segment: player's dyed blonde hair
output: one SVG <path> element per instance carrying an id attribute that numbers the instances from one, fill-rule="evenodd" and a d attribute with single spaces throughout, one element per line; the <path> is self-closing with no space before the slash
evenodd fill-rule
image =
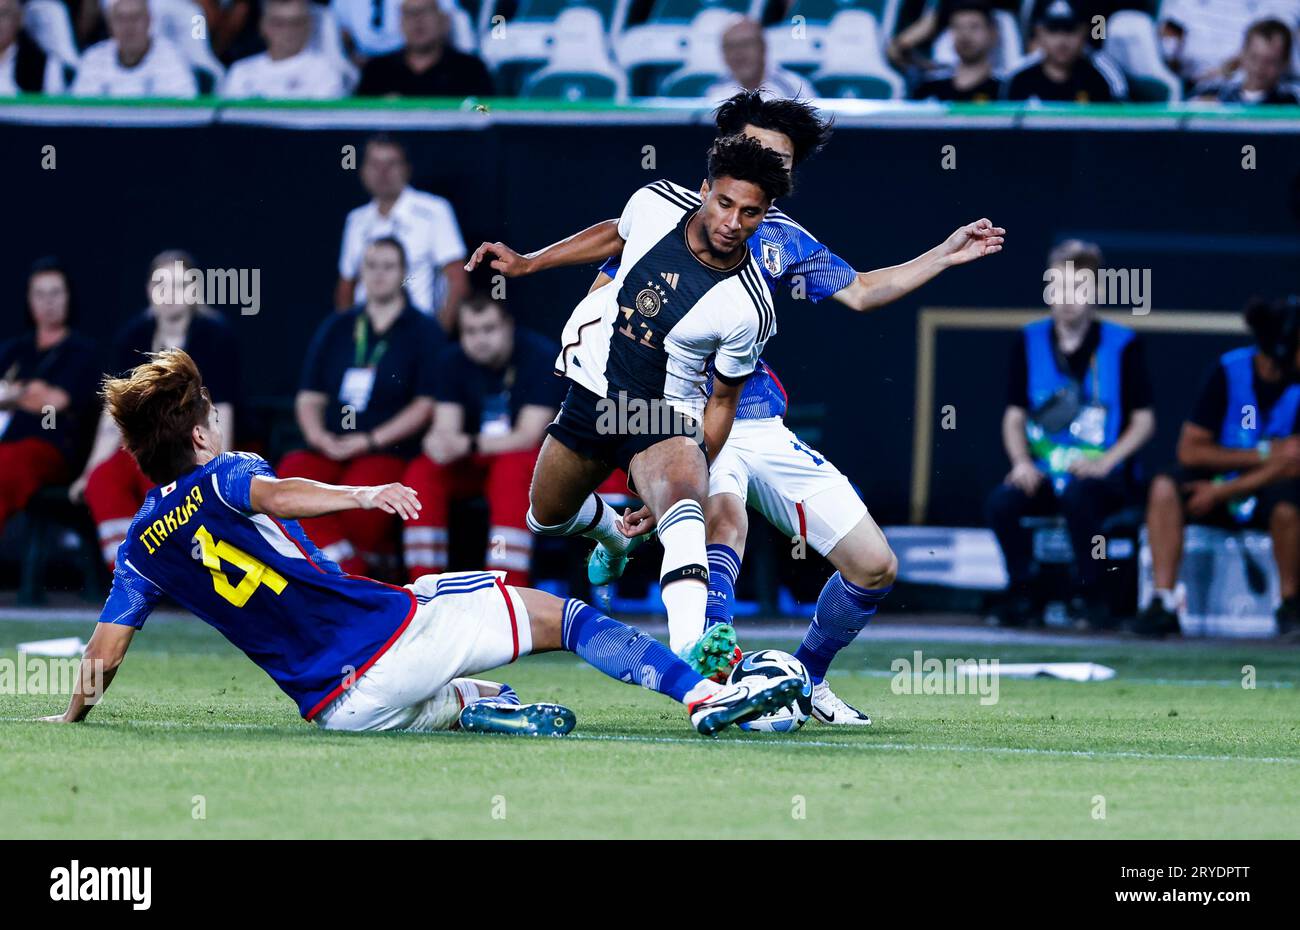
<path id="1" fill-rule="evenodd" d="M 148 361 L 134 368 L 125 378 L 105 378 L 102 391 L 107 409 L 123 435 L 125 447 L 149 478 L 159 484 L 169 483 L 195 466 L 195 455 L 192 437 L 193 427 L 207 424 L 212 404 L 195 361 L 182 349 L 169 349 L 148 355 Z"/>

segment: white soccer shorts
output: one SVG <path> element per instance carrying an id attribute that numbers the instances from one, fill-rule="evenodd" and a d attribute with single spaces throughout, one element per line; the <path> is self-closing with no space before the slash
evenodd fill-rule
<path id="1" fill-rule="evenodd" d="M 455 722 L 466 699 L 474 699 L 453 684 L 454 679 L 506 665 L 532 650 L 528 612 L 518 592 L 502 583 L 502 572 L 459 572 L 424 576 L 407 586 L 420 600 L 412 620 L 400 637 L 356 682 L 313 719 L 324 729 L 358 731 L 401 730 L 430 731 L 447 729 Z"/>
<path id="2" fill-rule="evenodd" d="M 823 455 L 805 444 L 777 417 L 735 421 L 725 445 L 711 465 L 709 494 L 731 493 L 741 498 L 789 538 L 802 537 L 817 552 L 825 557 L 869 512 L 846 477 Z"/>

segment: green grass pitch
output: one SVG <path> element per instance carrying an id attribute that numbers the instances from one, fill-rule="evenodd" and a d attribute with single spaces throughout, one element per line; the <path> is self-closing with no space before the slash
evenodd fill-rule
<path id="1" fill-rule="evenodd" d="M 512 683 L 526 700 L 553 699 L 574 707 L 580 724 L 570 737 L 548 740 L 444 734 L 329 734 L 299 720 L 289 700 L 250 662 L 199 622 L 154 623 L 139 634 L 106 702 L 80 727 L 27 722 L 63 709 L 64 698 L 0 693 L 0 835 L 6 838 L 507 837 L 736 838 L 740 837 L 1295 838 L 1300 829 L 1300 650 L 1245 645 L 1116 643 L 1028 646 L 865 640 L 843 653 L 830 679 L 842 696 L 871 712 L 877 723 L 863 732 L 810 724 L 791 736 L 728 732 L 714 741 L 695 736 L 680 707 L 654 694 L 608 680 L 570 655 L 528 658 L 494 676 Z M 916 649 L 937 658 L 998 658 L 1004 661 L 1095 660 L 1119 670 L 1112 682 L 1081 684 L 1042 680 L 1004 680 L 997 705 L 982 706 L 977 696 L 897 695 L 890 688 L 889 662 Z M 15 659 L 20 640 L 91 632 L 77 624 L 0 622 L 0 659 Z M 1244 665 L 1256 668 L 1256 688 L 1241 687 Z"/>

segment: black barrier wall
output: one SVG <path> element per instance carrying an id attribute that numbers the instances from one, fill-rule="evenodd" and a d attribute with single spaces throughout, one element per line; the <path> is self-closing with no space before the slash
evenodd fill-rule
<path id="1" fill-rule="evenodd" d="M 819 447 L 855 480 L 881 523 L 906 522 L 913 464 L 917 313 L 920 308 L 1041 308 L 1044 258 L 1051 244 L 1073 234 L 1099 240 L 1111 267 L 1151 269 L 1153 318 L 1171 310 L 1238 311 L 1249 295 L 1300 291 L 1300 137 L 1279 134 L 1124 131 L 841 128 L 826 153 L 803 168 L 784 209 L 860 270 L 898 263 L 934 245 L 961 223 L 986 215 L 1010 230 L 1004 254 L 952 271 L 900 303 L 861 317 L 836 304 L 778 300 L 779 331 L 767 352 L 795 401 L 825 404 L 826 418 Z M 4 125 L 0 127 L 0 176 L 4 177 L 4 336 L 22 327 L 25 268 L 38 256 L 57 253 L 72 270 L 82 328 L 109 345 L 122 321 L 145 305 L 148 260 L 163 248 L 186 248 L 205 266 L 260 269 L 261 309 L 254 317 L 226 308 L 239 334 L 247 396 L 290 395 L 310 332 L 330 308 L 344 215 L 365 200 L 356 171 L 344 169 L 345 146 L 362 144 L 365 132 L 212 125 L 195 128 L 72 128 Z M 468 247 L 487 237 L 529 250 L 619 212 L 634 188 L 663 176 L 692 187 L 701 181 L 709 132 L 700 126 L 495 126 L 479 130 L 400 132 L 415 165 L 415 186 L 448 197 L 457 211 Z M 984 491 L 1007 471 L 998 433 L 1010 331 L 938 336 L 935 358 L 935 408 L 954 406 L 956 429 L 934 427 L 927 519 L 942 524 L 980 524 Z M 1148 461 L 1164 464 L 1206 364 L 1237 338 L 1160 332 L 1147 335 L 1160 428 Z M 551 273 L 510 283 L 510 305 L 521 321 L 554 334 L 590 282 L 595 268 Z M 1243 168 L 1244 146 L 1253 146 L 1256 168 Z"/>

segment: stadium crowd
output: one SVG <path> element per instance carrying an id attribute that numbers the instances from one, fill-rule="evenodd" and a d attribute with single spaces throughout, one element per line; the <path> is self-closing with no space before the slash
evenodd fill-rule
<path id="1" fill-rule="evenodd" d="M 719 100 L 742 88 L 788 97 L 903 98 L 966 101 L 1023 100 L 1074 102 L 1198 100 L 1245 104 L 1298 104 L 1300 0 L 902 0 L 894 5 L 877 0 L 716 0 L 710 4 L 675 0 L 476 0 L 86 0 L 0 0 L 0 96 L 28 93 L 105 97 L 333 99 L 348 97 L 509 97 L 591 99 L 667 96 Z"/>

